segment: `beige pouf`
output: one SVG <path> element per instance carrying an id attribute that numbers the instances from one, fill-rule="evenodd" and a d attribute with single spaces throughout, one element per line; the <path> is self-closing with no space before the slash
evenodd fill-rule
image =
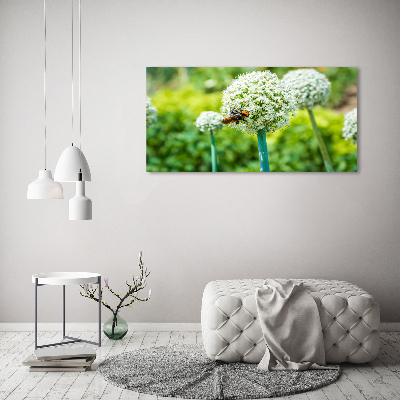
<path id="1" fill-rule="evenodd" d="M 326 363 L 339 363 L 343 362 L 362 363 L 371 361 L 378 355 L 380 344 L 379 330 L 380 320 L 380 312 L 379 307 L 370 294 L 358 287 L 345 281 L 310 279 L 294 279 L 295 282 L 302 282 L 307 291 L 312 295 L 318 305 L 323 333 L 326 357 Z M 258 318 L 255 296 L 255 289 L 263 284 L 263 279 L 246 279 L 242 280 L 219 280 L 208 283 L 203 294 L 201 318 L 203 342 L 208 358 L 229 362 L 241 362 L 259 363 L 265 352 L 266 347 Z"/>

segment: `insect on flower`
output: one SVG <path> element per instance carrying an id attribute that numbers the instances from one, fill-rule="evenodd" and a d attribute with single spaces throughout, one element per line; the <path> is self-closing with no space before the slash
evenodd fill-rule
<path id="1" fill-rule="evenodd" d="M 236 122 L 237 125 L 239 121 L 243 120 L 247 117 L 249 116 L 249 112 L 247 110 L 243 110 L 240 112 L 236 110 L 232 109 L 229 116 L 221 121 L 224 124 L 229 124 L 235 122 Z"/>

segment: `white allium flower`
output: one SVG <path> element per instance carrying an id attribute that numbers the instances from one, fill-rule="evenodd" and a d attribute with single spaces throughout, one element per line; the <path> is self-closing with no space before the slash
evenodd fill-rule
<path id="1" fill-rule="evenodd" d="M 223 125 L 221 122 L 222 118 L 223 119 L 221 115 L 219 113 L 211 111 L 203 111 L 196 120 L 195 124 L 199 129 L 201 132 L 210 131 L 214 131 L 222 129 Z"/>
<path id="2" fill-rule="evenodd" d="M 297 99 L 297 107 L 300 109 L 310 109 L 314 108 L 318 105 L 322 105 L 326 102 L 331 90 L 331 84 L 325 75 L 313 69 L 297 69 L 289 72 L 283 76 L 282 80 L 288 83 L 294 88 Z"/>
<path id="3" fill-rule="evenodd" d="M 232 82 L 223 92 L 221 112 L 224 118 L 228 117 L 232 111 L 240 112 L 245 110 L 249 112 L 249 116 L 238 122 L 233 123 L 234 127 L 244 132 L 251 134 L 257 134 L 259 130 L 265 128 L 267 133 L 269 133 L 287 126 L 290 122 L 290 117 L 294 114 L 296 101 L 293 89 L 288 85 L 279 79 L 276 74 L 266 71 L 255 71 L 241 75 Z"/>
<path id="4" fill-rule="evenodd" d="M 147 97 L 146 102 L 146 127 L 149 128 L 153 127 L 153 126 L 157 119 L 156 115 L 158 111 L 157 112 L 157 108 L 152 105 L 151 98 L 149 97 Z"/>
<path id="5" fill-rule="evenodd" d="M 354 144 L 357 144 L 357 108 L 356 108 L 345 114 L 344 119 L 344 126 L 342 132 L 342 136 L 347 140 L 352 139 Z"/>

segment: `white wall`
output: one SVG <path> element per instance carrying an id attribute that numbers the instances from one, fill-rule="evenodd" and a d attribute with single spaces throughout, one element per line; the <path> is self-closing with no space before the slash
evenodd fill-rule
<path id="1" fill-rule="evenodd" d="M 110 278 L 110 284 L 122 290 L 124 280 L 136 273 L 137 252 L 143 250 L 145 263 L 153 270 L 149 280 L 154 295 L 150 302 L 138 305 L 122 314 L 130 322 L 199 322 L 203 286 L 213 279 L 265 277 L 318 277 L 351 281 L 371 292 L 381 304 L 383 321 L 400 321 L 399 179 L 398 175 L 400 142 L 399 130 L 400 88 L 399 68 L 400 2 L 383 0 L 321 1 L 218 0 L 120 1 L 82 0 L 82 105 L 83 149 L 91 167 L 93 182 L 86 185 L 88 196 L 93 199 L 94 219 L 90 222 L 68 222 L 68 200 L 73 194 L 73 184 L 64 185 L 65 201 L 26 201 L 26 188 L 42 167 L 43 129 L 42 65 L 43 61 L 42 0 L 0 0 L 0 150 L 1 184 L 0 322 L 33 322 L 33 294 L 32 273 L 44 271 L 97 271 Z M 235 174 L 145 173 L 145 66 L 262 66 L 357 66 L 359 70 L 359 173 L 337 174 Z M 53 170 L 61 152 L 71 141 L 70 3 L 62 0 L 48 0 L 48 166 Z M 39 288 L 40 321 L 61 321 L 61 288 Z M 96 305 L 78 295 L 75 287 L 68 287 L 69 321 L 95 321 Z"/>

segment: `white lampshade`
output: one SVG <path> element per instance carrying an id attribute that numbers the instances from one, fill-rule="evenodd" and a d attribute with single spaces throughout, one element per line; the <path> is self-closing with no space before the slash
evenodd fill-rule
<path id="1" fill-rule="evenodd" d="M 91 181 L 91 175 L 89 167 L 86 159 L 84 155 L 81 150 L 77 147 L 72 145 L 66 148 L 61 155 L 59 159 L 55 170 L 54 179 L 59 182 L 74 182 L 79 180 L 78 175 L 81 169 L 82 172 L 82 181 Z"/>
<path id="2" fill-rule="evenodd" d="M 69 204 L 69 220 L 92 220 L 92 200 L 85 196 L 85 181 L 76 181 L 76 195 L 70 199 Z"/>
<path id="3" fill-rule="evenodd" d="M 60 183 L 54 181 L 50 170 L 39 170 L 39 177 L 34 181 L 28 185 L 27 199 L 63 199 L 63 189 Z"/>

